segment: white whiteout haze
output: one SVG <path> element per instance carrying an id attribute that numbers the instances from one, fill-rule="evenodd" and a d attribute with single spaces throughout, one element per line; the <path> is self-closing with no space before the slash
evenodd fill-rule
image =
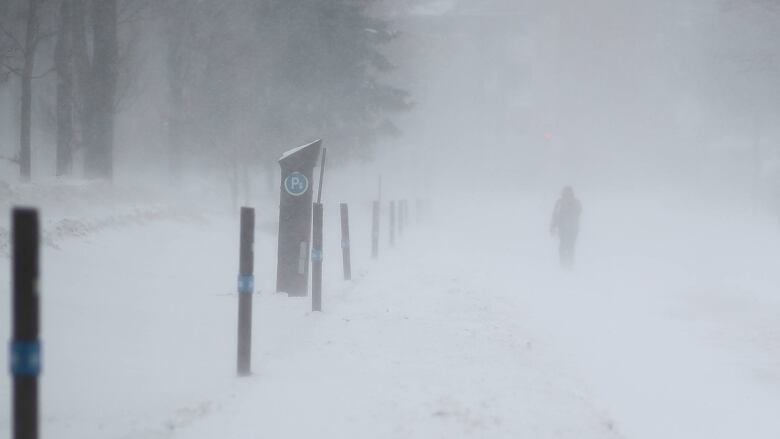
<path id="1" fill-rule="evenodd" d="M 780 427 L 780 6 L 759 0 L 595 1 L 447 0 L 364 1 L 320 0 L 193 2 L 120 0 L 111 179 L 89 175 L 90 143 L 78 99 L 74 99 L 74 160 L 58 177 L 57 71 L 44 76 L 55 60 L 57 38 L 41 39 L 32 83 L 31 176 L 24 178 L 19 162 L 23 58 L 11 36 L 23 35 L 27 1 L 0 2 L 0 171 L 0 340 L 11 340 L 11 208 L 37 206 L 41 216 L 41 320 L 40 437 L 65 439 L 360 438 L 778 438 Z M 311 298 L 275 292 L 280 175 L 276 161 L 284 152 L 318 138 L 328 150 L 323 192 L 324 216 L 323 312 L 311 312 Z M 256 208 L 251 376 L 236 377 L 237 276 L 240 205 Z M 574 267 L 560 268 L 557 237 L 549 235 L 553 205 L 568 184 L 583 205 Z M 353 280 L 342 280 L 339 203 L 349 203 Z M 12 376 L 0 373 L 0 438 L 11 438 Z M 389 244 L 389 201 L 409 200 L 409 221 Z M 61 30 L 61 5 L 77 0 L 47 0 L 38 15 L 42 29 Z M 371 203 L 381 199 L 380 258 L 371 259 Z M 1 350 L 0 363 L 9 364 L 8 349 Z"/>

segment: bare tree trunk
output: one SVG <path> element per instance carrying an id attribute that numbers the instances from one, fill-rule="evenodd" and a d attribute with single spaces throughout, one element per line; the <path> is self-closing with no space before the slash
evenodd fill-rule
<path id="1" fill-rule="evenodd" d="M 87 34 L 87 8 L 84 0 L 71 0 L 72 4 L 72 50 L 75 80 L 73 84 L 76 88 L 74 95 L 74 107 L 76 111 L 76 120 L 78 125 L 79 141 L 78 147 L 82 148 L 85 163 L 90 151 L 95 148 L 91 145 L 95 144 L 94 135 L 94 90 L 92 86 L 92 73 Z"/>
<path id="2" fill-rule="evenodd" d="M 169 151 L 169 165 L 170 179 L 174 184 L 178 184 L 181 180 L 183 153 L 182 155 L 182 130 L 181 123 L 183 108 L 183 94 L 181 84 L 171 84 L 171 96 L 170 109 L 171 113 L 168 123 Z"/>
<path id="3" fill-rule="evenodd" d="M 240 184 L 240 169 L 237 147 L 233 144 L 231 148 L 230 167 L 230 182 L 232 209 L 234 212 L 238 208 Z"/>
<path id="4" fill-rule="evenodd" d="M 252 194 L 251 187 L 252 187 L 249 169 L 249 164 L 247 160 L 245 160 L 240 163 L 241 169 L 241 178 L 243 189 L 243 195 L 244 205 L 252 205 Z"/>
<path id="5" fill-rule="evenodd" d="M 56 110 L 57 122 L 56 176 L 62 176 L 72 174 L 73 146 L 73 91 L 72 34 L 71 29 L 72 17 L 71 0 L 62 0 L 60 12 L 60 28 L 55 51 L 55 60 L 57 75 Z"/>
<path id="6" fill-rule="evenodd" d="M 187 15 L 187 0 L 176 2 L 170 2 L 168 7 L 166 24 L 167 28 L 167 78 L 169 93 L 168 135 L 169 141 L 169 170 L 171 181 L 175 183 L 180 183 L 183 153 L 182 148 L 182 129 L 184 109 L 184 94 L 185 52 L 184 43 Z"/>
<path id="7" fill-rule="evenodd" d="M 761 174 L 762 168 L 762 154 L 761 150 L 762 136 L 761 118 L 760 113 L 756 112 L 753 117 L 752 149 L 751 153 L 752 157 L 751 194 L 754 210 L 758 211 L 761 209 L 762 199 Z"/>
<path id="8" fill-rule="evenodd" d="M 22 181 L 30 181 L 31 177 L 31 130 L 32 96 L 32 78 L 34 66 L 36 46 L 37 46 L 38 20 L 37 13 L 40 0 L 29 0 L 26 23 L 24 49 L 24 64 L 22 74 L 21 121 L 19 163 L 20 167 L 20 177 Z"/>
<path id="9" fill-rule="evenodd" d="M 112 179 L 113 175 L 113 154 L 115 99 L 118 70 L 117 0 L 100 0 L 93 3 L 94 28 L 92 73 L 94 96 L 93 116 L 95 132 L 85 159 L 85 170 L 87 177 Z"/>
<path id="10" fill-rule="evenodd" d="M 278 189 L 276 180 L 275 175 L 276 166 L 276 162 L 267 158 L 264 159 L 265 167 L 266 181 L 266 185 L 267 193 L 273 195 Z"/>
<path id="11" fill-rule="evenodd" d="M 25 182 L 30 181 L 31 177 L 31 112 L 32 88 L 31 79 L 28 73 L 27 65 L 32 63 L 25 60 L 24 76 L 22 78 L 21 118 L 20 145 L 19 159 L 20 173 L 20 179 Z"/>

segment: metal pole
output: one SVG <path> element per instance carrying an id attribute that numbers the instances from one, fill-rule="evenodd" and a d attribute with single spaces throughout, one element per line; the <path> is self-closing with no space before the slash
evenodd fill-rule
<path id="1" fill-rule="evenodd" d="M 13 327 L 10 356 L 11 360 L 11 371 L 13 378 L 13 422 L 12 427 L 14 439 L 36 439 L 38 435 L 38 378 L 41 368 L 41 350 L 39 337 L 39 222 L 37 209 L 14 209 L 12 218 L 13 236 Z"/>
<path id="2" fill-rule="evenodd" d="M 377 260 L 379 252 L 379 238 L 380 234 L 379 230 L 380 222 L 380 201 L 374 201 L 372 205 L 372 258 Z"/>
<path id="3" fill-rule="evenodd" d="M 323 148 L 321 160 L 320 176 L 317 200 L 313 207 L 312 242 L 312 311 L 322 311 L 322 301 L 321 297 L 322 289 L 323 232 L 323 207 L 321 200 L 325 163 L 327 149 Z"/>
<path id="4" fill-rule="evenodd" d="M 253 253 L 254 233 L 255 213 L 253 208 L 241 207 L 240 237 L 240 254 L 238 284 L 239 301 L 238 318 L 237 375 L 242 376 L 251 375 L 251 343 L 252 321 L 252 297 L 254 290 L 254 281 L 253 270 L 254 262 Z"/>
<path id="5" fill-rule="evenodd" d="M 317 203 L 321 203 L 321 199 L 323 183 L 326 157 L 327 152 L 327 148 L 322 148 L 321 164 L 319 178 L 319 182 L 317 198 Z"/>
<path id="6" fill-rule="evenodd" d="M 312 311 L 322 311 L 322 268 L 323 254 L 322 250 L 323 246 L 323 205 L 320 203 L 314 203 L 313 214 L 313 222 L 312 261 Z"/>
<path id="7" fill-rule="evenodd" d="M 340 206 L 341 222 L 342 249 L 343 261 L 343 271 L 345 280 L 351 280 L 351 261 L 350 246 L 349 223 L 348 205 L 342 202 Z"/>

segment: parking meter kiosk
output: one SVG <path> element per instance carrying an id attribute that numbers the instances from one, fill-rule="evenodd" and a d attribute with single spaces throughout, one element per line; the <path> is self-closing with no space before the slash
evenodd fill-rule
<path id="1" fill-rule="evenodd" d="M 278 242 L 277 277 L 276 292 L 284 292 L 291 296 L 308 296 L 309 257 L 310 253 L 313 191 L 313 169 L 321 153 L 321 139 L 286 152 L 279 160 L 281 169 L 280 208 Z"/>

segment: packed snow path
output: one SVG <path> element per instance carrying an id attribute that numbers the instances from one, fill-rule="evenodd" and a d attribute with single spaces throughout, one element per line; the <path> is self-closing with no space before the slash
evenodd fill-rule
<path id="1" fill-rule="evenodd" d="M 452 212 L 407 231 L 394 250 L 383 247 L 380 262 L 367 261 L 367 248 L 355 246 L 355 281 L 341 282 L 335 209 L 330 214 L 323 313 L 311 313 L 309 299 L 291 299 L 273 292 L 274 228 L 259 220 L 255 255 L 259 291 L 254 304 L 253 377 L 235 378 L 235 273 L 237 269 L 237 219 L 188 218 L 105 231 L 45 249 L 43 287 L 44 374 L 42 384 L 42 438 L 140 438 L 381 437 L 688 438 L 779 437 L 780 422 L 775 413 L 780 404 L 780 299 L 774 296 L 780 280 L 775 266 L 780 238 L 771 224 L 731 241 L 711 240 L 712 236 L 733 236 L 732 221 L 706 222 L 707 227 L 678 232 L 667 216 L 643 217 L 642 231 L 604 206 L 587 206 L 577 270 L 566 274 L 556 267 L 553 241 L 544 234 L 548 205 L 496 211 L 488 230 L 468 212 Z M 355 208 L 353 242 L 367 235 L 365 212 Z M 0 401 L 0 431 L 9 431 L 8 397 Z M 8 299 L 7 259 L 1 259 L 0 290 Z M 8 376 L 0 380 L 0 393 L 8 395 Z M 1 325 L 0 336 L 8 340 L 8 324 Z"/>

